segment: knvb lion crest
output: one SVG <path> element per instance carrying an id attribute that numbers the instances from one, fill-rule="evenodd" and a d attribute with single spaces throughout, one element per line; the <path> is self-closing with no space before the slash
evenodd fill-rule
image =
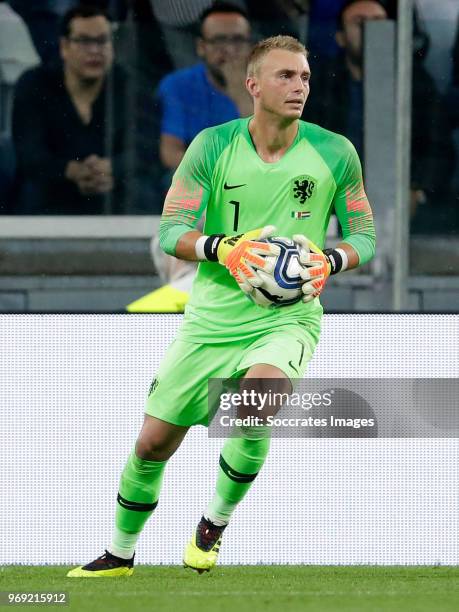
<path id="1" fill-rule="evenodd" d="M 316 186 L 316 179 L 308 175 L 303 175 L 295 178 L 292 183 L 292 190 L 293 198 L 299 201 L 300 204 L 304 204 L 312 196 Z"/>

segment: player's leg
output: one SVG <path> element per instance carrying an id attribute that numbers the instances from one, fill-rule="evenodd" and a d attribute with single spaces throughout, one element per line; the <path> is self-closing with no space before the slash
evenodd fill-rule
<path id="1" fill-rule="evenodd" d="M 215 494 L 206 511 L 205 516 L 216 524 L 227 524 L 234 510 L 247 492 L 261 469 L 268 453 L 270 445 L 270 431 L 268 427 L 241 427 L 239 436 L 227 439 L 222 449 L 220 457 L 220 467 Z M 269 391 L 280 393 L 291 393 L 292 387 L 289 379 L 283 371 L 276 367 L 268 364 L 254 364 L 247 372 L 241 381 L 241 391 L 253 391 L 268 394 Z M 254 416 L 257 411 L 257 406 L 252 406 Z M 278 407 L 273 406 L 273 412 L 277 412 Z"/>
<path id="2" fill-rule="evenodd" d="M 146 522 L 156 507 L 158 502 L 165 467 L 168 460 L 178 448 L 186 434 L 188 427 L 178 426 L 145 414 L 144 423 L 135 446 L 128 459 L 121 476 L 118 497 L 114 533 L 110 552 L 118 557 L 129 559 L 133 557 L 137 540 Z"/>
<path id="3" fill-rule="evenodd" d="M 201 346 L 176 340 L 171 344 L 151 386 L 145 410 L 146 416 L 134 450 L 130 454 L 121 476 L 117 503 L 115 527 L 111 547 L 103 556 L 91 563 L 73 570 L 68 575 L 72 577 L 94 577 L 132 574 L 134 547 L 145 523 L 156 507 L 165 466 L 168 459 L 179 446 L 188 428 L 202 417 L 202 411 L 193 411 L 193 402 L 198 385 L 196 379 L 190 379 L 191 363 L 199 369 L 200 363 L 198 354 Z M 207 387 L 207 378 L 205 374 L 201 385 Z"/>
<path id="4" fill-rule="evenodd" d="M 135 446 L 129 457 L 121 475 L 118 496 L 114 532 L 111 546 L 102 556 L 87 565 L 76 568 L 68 573 L 68 577 L 109 577 L 133 574 L 133 565 L 136 543 L 145 524 L 157 505 L 165 467 L 168 460 L 177 449 L 185 436 L 188 428 L 169 423 L 146 414 L 144 422 Z"/>
<path id="5" fill-rule="evenodd" d="M 132 574 L 133 549 L 143 526 L 157 504 L 164 469 L 167 460 L 179 446 L 189 427 L 195 424 L 207 424 L 208 417 L 207 388 L 208 379 L 223 371 L 225 376 L 234 371 L 239 359 L 237 350 L 229 361 L 227 353 L 217 345 L 206 345 L 181 341 L 177 339 L 170 346 L 150 389 L 145 411 L 147 415 L 135 447 L 128 460 L 121 478 L 117 507 L 115 531 L 111 550 L 91 564 L 71 571 L 69 577 L 93 577 Z M 130 559 L 123 558 L 132 554 Z"/>
<path id="6" fill-rule="evenodd" d="M 245 496 L 261 469 L 268 453 L 270 444 L 270 432 L 268 427 L 239 427 L 236 436 L 228 438 L 223 447 L 220 455 L 218 476 L 214 495 L 185 550 L 184 557 L 184 565 L 199 571 L 208 571 L 215 565 L 219 551 L 223 532 L 237 506 Z M 240 391 L 253 391 L 268 394 L 268 392 L 291 393 L 291 381 L 280 368 L 267 364 L 253 364 L 240 381 Z M 248 412 L 256 413 L 257 406 L 248 407 Z M 272 406 L 273 412 L 280 407 Z"/>
<path id="7" fill-rule="evenodd" d="M 243 436 L 227 439 L 221 452 L 219 471 L 215 493 L 204 514 L 193 538 L 186 548 L 184 558 L 185 565 L 201 571 L 209 570 L 215 565 L 220 546 L 221 536 L 234 510 L 244 497 L 254 481 L 262 466 L 269 450 L 269 429 L 257 427 L 243 429 Z M 234 374 L 235 378 L 244 372 L 243 385 L 248 385 L 249 389 L 260 385 L 260 391 L 272 389 L 274 384 L 276 391 L 290 393 L 292 389 L 291 381 L 297 378 L 302 378 L 315 349 L 320 334 L 320 314 L 306 327 L 296 325 L 266 333 L 241 351 L 242 357 Z M 273 406 L 273 414 L 277 410 L 278 406 Z"/>

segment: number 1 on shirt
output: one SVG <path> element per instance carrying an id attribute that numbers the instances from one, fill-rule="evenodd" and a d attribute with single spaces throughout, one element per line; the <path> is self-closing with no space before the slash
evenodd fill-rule
<path id="1" fill-rule="evenodd" d="M 237 231 L 238 227 L 239 213 L 239 208 L 240 202 L 238 201 L 232 200 L 228 202 L 230 203 L 228 204 L 233 204 L 235 208 L 234 215 L 233 231 Z"/>

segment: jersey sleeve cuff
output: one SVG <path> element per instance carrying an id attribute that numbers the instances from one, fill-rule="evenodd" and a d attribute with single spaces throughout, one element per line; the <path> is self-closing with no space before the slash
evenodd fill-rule
<path id="1" fill-rule="evenodd" d="M 169 226 L 160 224 L 159 234 L 160 246 L 167 254 L 175 256 L 177 243 L 182 236 L 186 233 L 193 231 L 193 228 L 186 225 L 179 225 L 175 224 Z"/>

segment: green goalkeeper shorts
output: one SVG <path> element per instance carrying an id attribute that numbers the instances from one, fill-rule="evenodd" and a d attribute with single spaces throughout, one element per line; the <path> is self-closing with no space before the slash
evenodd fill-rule
<path id="1" fill-rule="evenodd" d="M 285 325 L 255 338 L 244 341 L 237 341 L 213 344 L 199 344 L 177 339 L 172 342 L 151 385 L 145 411 L 149 415 L 173 424 L 183 426 L 201 425 L 209 426 L 208 380 L 212 378 L 223 379 L 242 377 L 252 365 L 267 364 L 277 367 L 291 379 L 302 378 L 315 349 L 320 334 L 321 314 L 305 325 L 300 323 Z"/>

